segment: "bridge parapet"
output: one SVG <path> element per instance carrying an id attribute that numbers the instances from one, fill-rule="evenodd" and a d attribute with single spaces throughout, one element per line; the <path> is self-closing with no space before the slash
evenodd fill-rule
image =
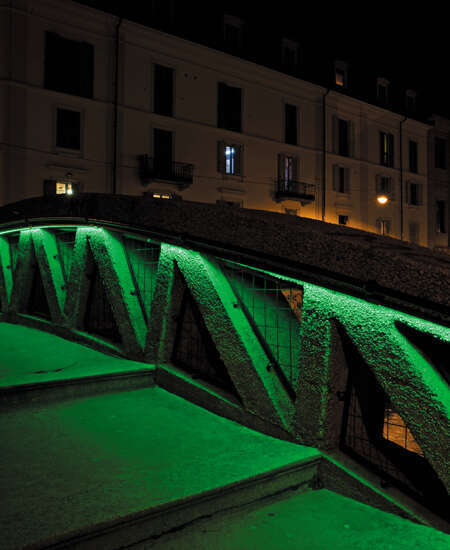
<path id="1" fill-rule="evenodd" d="M 298 224 L 283 226 L 284 217 L 199 205 L 96 195 L 69 199 L 25 201 L 2 209 L 0 219 L 8 224 L 0 234 L 0 291 L 3 320 L 41 328 L 107 352 L 157 364 L 157 382 L 217 412 L 264 431 L 323 449 L 341 449 L 375 469 L 382 478 L 391 480 L 438 511 L 445 506 L 448 477 L 449 416 L 448 359 L 450 331 L 445 325 L 446 298 L 442 295 L 447 264 L 439 255 L 383 239 L 367 242 L 368 235 L 300 220 Z M 396 262 L 404 270 L 418 260 L 410 251 L 428 260 L 411 290 L 403 286 L 383 286 L 376 280 L 370 293 L 363 283 L 370 280 L 368 268 L 353 264 L 368 250 L 368 243 L 381 248 L 391 271 Z M 427 273 L 431 288 L 419 304 L 418 290 L 425 287 Z M 414 280 L 416 273 L 402 273 L 400 281 Z M 403 310 L 386 306 L 390 301 L 401 305 Z M 408 309 L 426 314 L 422 317 L 404 311 Z M 332 251 L 327 265 L 323 256 Z"/>

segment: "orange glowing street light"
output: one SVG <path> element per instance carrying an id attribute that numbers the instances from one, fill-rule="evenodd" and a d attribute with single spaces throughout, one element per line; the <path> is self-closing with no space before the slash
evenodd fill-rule
<path id="1" fill-rule="evenodd" d="M 379 195 L 378 194 L 377 199 L 378 204 L 382 205 L 386 205 L 389 201 L 389 200 L 388 196 L 384 195 Z"/>

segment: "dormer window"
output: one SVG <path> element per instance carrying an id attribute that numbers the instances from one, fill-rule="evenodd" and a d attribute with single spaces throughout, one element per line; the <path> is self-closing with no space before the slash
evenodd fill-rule
<path id="1" fill-rule="evenodd" d="M 227 48 L 234 51 L 242 49 L 243 41 L 243 34 L 244 24 L 243 20 L 237 17 L 231 15 L 225 14 L 224 17 L 223 29 L 223 33 L 224 43 Z"/>
<path id="2" fill-rule="evenodd" d="M 414 90 L 408 89 L 405 94 L 405 103 L 406 111 L 409 113 L 415 113 L 416 111 L 416 98 L 417 94 Z"/>
<path id="3" fill-rule="evenodd" d="M 337 60 L 335 63 L 335 85 L 339 88 L 346 88 L 348 83 L 348 68 L 347 63 Z"/>
<path id="4" fill-rule="evenodd" d="M 380 104 L 384 106 L 386 106 L 389 102 L 389 82 L 387 79 L 383 78 L 378 78 L 377 81 L 377 99 Z"/>
<path id="5" fill-rule="evenodd" d="M 295 72 L 299 64 L 299 45 L 297 42 L 293 41 L 283 38 L 282 43 L 281 57 L 283 69 L 289 72 Z"/>

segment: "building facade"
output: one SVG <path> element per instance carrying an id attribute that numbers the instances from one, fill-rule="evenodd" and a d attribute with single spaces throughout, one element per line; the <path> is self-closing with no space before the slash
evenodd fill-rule
<path id="1" fill-rule="evenodd" d="M 448 207 L 450 199 L 450 170 L 448 162 L 449 156 L 450 121 L 440 116 L 435 115 L 430 119 L 433 126 L 429 133 L 428 148 L 428 179 L 429 227 L 428 231 L 429 235 L 429 246 L 438 250 L 449 251 L 449 234 L 448 229 L 450 220 Z"/>
<path id="2" fill-rule="evenodd" d="M 67 0 L 62 1 L 2 0 L 0 44 L 0 146 L 0 205 L 45 193 L 106 192 L 208 202 L 302 216 L 376 232 L 424 245 L 446 247 L 447 222 L 436 237 L 432 220 L 437 202 L 448 216 L 448 172 L 441 168 L 432 193 L 429 186 L 430 154 L 429 136 L 431 125 L 385 108 L 390 82 L 378 78 L 379 106 L 354 98 L 347 92 L 348 68 L 344 62 L 335 62 L 332 87 L 322 86 L 241 58 L 227 53 Z M 240 47 L 240 19 L 229 15 L 223 21 L 224 36 L 234 48 Z M 296 43 L 284 39 L 280 52 L 285 66 L 297 65 L 299 53 Z"/>

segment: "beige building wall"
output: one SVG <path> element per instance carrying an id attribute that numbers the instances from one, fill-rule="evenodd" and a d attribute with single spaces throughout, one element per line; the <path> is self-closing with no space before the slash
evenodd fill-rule
<path id="1" fill-rule="evenodd" d="M 427 198 L 427 134 L 429 126 L 409 119 L 350 97 L 220 52 L 124 20 L 120 25 L 117 162 L 117 192 L 136 195 L 147 193 L 174 193 L 186 200 L 213 202 L 222 201 L 237 203 L 244 207 L 298 215 L 338 223 L 340 215 L 348 217 L 348 226 L 377 232 L 377 219 L 389 220 L 389 235 L 408 239 L 409 222 L 419 223 L 418 243 L 426 245 L 428 241 Z M 12 32 L 1 32 L 1 70 L 0 105 L 2 110 L 0 172 L 3 181 L 0 204 L 42 194 L 44 179 L 79 182 L 85 192 L 108 192 L 112 191 L 115 62 L 117 18 L 66 0 L 13 0 L 11 8 L 0 2 L 1 28 Z M 45 31 L 53 31 L 67 38 L 92 44 L 95 50 L 93 99 L 89 99 L 44 89 Z M 173 132 L 173 160 L 194 165 L 193 184 L 182 190 L 167 181 L 142 182 L 139 176 L 138 155 L 153 155 L 153 132 L 155 128 Z M 297 181 L 313 186 L 315 200 L 275 200 L 279 153 L 298 158 Z M 242 133 L 217 128 L 217 89 L 219 81 L 242 89 Z M 56 148 L 56 110 L 59 106 L 81 112 L 81 150 L 76 152 Z M 153 113 L 153 73 L 155 63 L 174 69 L 174 109 L 172 118 Z M 221 141 L 242 146 L 242 169 L 240 176 L 227 176 L 217 170 L 217 144 Z M 284 144 L 284 104 L 296 105 L 298 115 L 298 145 Z M 336 146 L 335 123 L 337 118 L 349 120 L 351 128 L 350 156 L 339 156 Z M 379 165 L 379 131 L 393 133 L 395 161 L 392 169 Z M 377 175 L 390 175 L 396 192 L 389 203 L 381 208 L 376 201 Z M 421 206 L 408 207 L 406 200 L 407 181 L 412 178 L 425 187 Z M 417 141 L 419 149 L 419 174 L 407 174 L 408 139 Z M 332 182 L 337 165 L 346 168 L 349 175 L 349 193 L 337 192 Z M 402 128 L 403 172 L 400 169 L 400 124 Z M 324 155 L 323 116 L 326 123 L 326 151 Z M 402 178 L 404 193 L 399 192 Z"/>
<path id="2" fill-rule="evenodd" d="M 428 146 L 429 180 L 428 192 L 429 210 L 429 217 L 428 221 L 429 231 L 429 247 L 449 251 L 450 249 L 449 233 L 450 215 L 449 211 L 450 199 L 450 167 L 449 163 L 450 155 L 450 121 L 434 114 L 431 118 L 433 126 L 429 133 Z M 439 138 L 445 141 L 447 145 L 447 153 L 446 157 L 447 165 L 446 169 L 437 168 L 435 160 L 435 138 Z M 445 223 L 444 231 L 441 231 L 437 222 L 437 201 L 442 201 L 445 206 Z"/>

